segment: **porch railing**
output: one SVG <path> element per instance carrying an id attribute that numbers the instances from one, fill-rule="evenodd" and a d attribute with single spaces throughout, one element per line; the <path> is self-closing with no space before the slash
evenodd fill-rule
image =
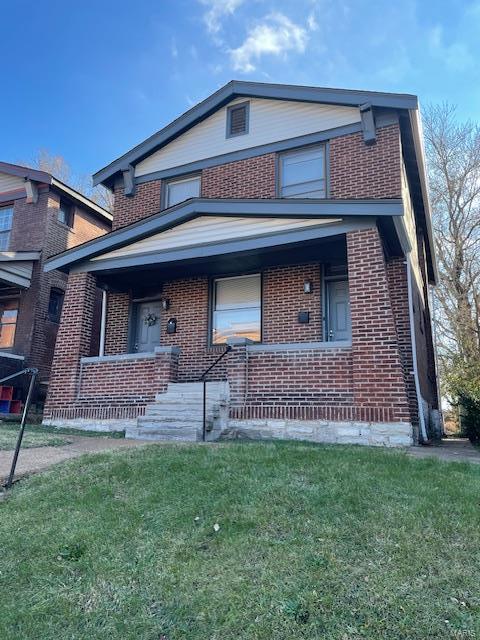
<path id="1" fill-rule="evenodd" d="M 207 385 L 206 377 L 211 370 L 222 360 L 224 356 L 232 350 L 232 345 L 227 345 L 224 352 L 206 369 L 200 377 L 200 381 L 202 381 L 203 385 L 203 416 L 202 437 L 202 441 L 205 442 L 206 440 L 206 433 L 207 411 L 207 398 L 206 393 L 207 389 L 206 385 Z"/>

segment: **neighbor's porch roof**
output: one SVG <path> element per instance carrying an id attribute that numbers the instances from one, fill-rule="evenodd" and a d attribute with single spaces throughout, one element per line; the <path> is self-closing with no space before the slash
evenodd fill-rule
<path id="1" fill-rule="evenodd" d="M 0 283 L 14 287 L 19 287 L 25 289 L 30 287 L 33 268 L 33 263 L 41 257 L 39 252 L 5 252 L 0 252 Z"/>

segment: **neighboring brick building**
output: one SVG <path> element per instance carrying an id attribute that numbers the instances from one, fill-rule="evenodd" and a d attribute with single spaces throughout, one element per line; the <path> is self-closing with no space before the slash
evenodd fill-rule
<path id="1" fill-rule="evenodd" d="M 45 268 L 70 273 L 45 416 L 49 423 L 104 429 L 126 429 L 129 436 L 196 439 L 203 426 L 200 377 L 221 356 L 228 342 L 233 348 L 211 369 L 206 428 L 249 436 L 304 438 L 319 441 L 403 445 L 432 436 L 439 423 L 437 386 L 429 303 L 429 286 L 435 282 L 435 264 L 417 100 L 415 96 L 232 82 L 93 177 L 115 192 L 113 233 L 49 259 Z M 91 357 L 91 317 L 97 287 L 105 290 L 100 355 Z"/>
<path id="2" fill-rule="evenodd" d="M 111 231 L 111 215 L 98 205 L 45 172 L 6 163 L 0 161 L 0 378 L 26 367 L 35 367 L 39 369 L 39 385 L 37 399 L 45 398 L 67 280 L 66 274 L 56 270 L 45 273 L 43 269 L 45 260 L 58 253 Z M 22 387 L 22 379 L 16 379 L 11 384 Z"/>

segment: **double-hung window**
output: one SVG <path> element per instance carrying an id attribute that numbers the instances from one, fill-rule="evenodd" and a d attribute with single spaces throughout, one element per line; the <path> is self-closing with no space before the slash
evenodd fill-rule
<path id="1" fill-rule="evenodd" d="M 311 148 L 285 153 L 280 156 L 280 191 L 279 196 L 287 198 L 322 198 L 326 197 L 325 146 L 322 145 Z"/>
<path id="2" fill-rule="evenodd" d="M 0 251 L 6 251 L 9 247 L 10 233 L 12 225 L 13 213 L 13 207 L 4 207 L 0 208 Z"/>
<path id="3" fill-rule="evenodd" d="M 261 339 L 261 278 L 260 274 L 235 277 L 221 278 L 214 280 L 213 287 L 212 333 L 211 338 L 212 344 L 223 344 L 232 336 L 248 338 L 259 343 Z"/>
<path id="4" fill-rule="evenodd" d="M 167 208 L 191 198 L 200 196 L 201 179 L 199 175 L 186 178 L 167 182 L 166 189 L 165 208 Z"/>
<path id="5" fill-rule="evenodd" d="M 18 311 L 18 299 L 12 299 L 10 300 L 0 300 L 0 349 L 7 349 L 14 346 L 14 342 Z"/>
<path id="6" fill-rule="evenodd" d="M 74 218 L 73 207 L 69 202 L 62 198 L 60 201 L 57 218 L 59 222 L 69 227 L 73 227 Z"/>

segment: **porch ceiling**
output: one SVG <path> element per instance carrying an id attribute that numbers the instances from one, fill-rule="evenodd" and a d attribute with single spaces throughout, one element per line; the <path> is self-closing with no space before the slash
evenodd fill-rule
<path id="1" fill-rule="evenodd" d="M 346 264 L 347 258 L 345 236 L 334 236 L 303 242 L 299 245 L 276 246 L 268 247 L 260 251 L 248 251 L 167 263 L 106 271 L 96 273 L 98 284 L 114 291 L 120 292 L 135 291 L 140 297 L 159 290 L 162 282 L 175 279 L 197 276 L 225 276 L 248 272 L 260 271 L 271 266 L 278 266 L 311 262 L 333 263 Z"/>
<path id="2" fill-rule="evenodd" d="M 145 265 L 155 264 L 263 249 L 272 246 L 292 244 L 346 233 L 351 230 L 374 225 L 377 218 L 403 215 L 403 205 L 400 199 L 380 200 L 271 199 L 256 200 L 248 199 L 213 199 L 194 198 L 128 226 L 46 260 L 45 271 L 60 269 L 66 271 L 103 271 L 113 269 L 134 268 Z M 233 237 L 227 241 L 196 244 L 187 247 L 144 253 L 137 253 L 133 256 L 99 260 L 95 259 L 127 246 L 185 223 L 200 216 L 289 219 L 318 219 L 318 225 L 311 225 L 307 228 L 240 238 Z M 322 224 L 325 218 L 330 219 L 330 224 Z"/>

